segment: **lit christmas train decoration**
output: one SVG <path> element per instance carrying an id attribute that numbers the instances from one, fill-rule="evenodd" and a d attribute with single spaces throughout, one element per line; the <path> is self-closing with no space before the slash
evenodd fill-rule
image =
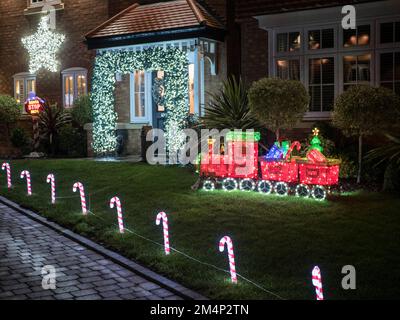
<path id="1" fill-rule="evenodd" d="M 297 140 L 291 144 L 287 142 L 274 144 L 266 155 L 260 158 L 258 145 L 260 138 L 260 133 L 252 133 L 230 132 L 226 138 L 228 154 L 214 153 L 214 140 L 210 139 L 209 144 L 208 154 L 202 156 L 200 166 L 200 173 L 203 189 L 207 191 L 213 191 L 220 188 L 226 191 L 242 190 L 247 192 L 256 191 L 262 194 L 275 194 L 279 196 L 285 196 L 292 194 L 304 198 L 312 198 L 320 201 L 325 200 L 330 187 L 338 184 L 340 167 L 340 160 L 326 158 L 322 153 L 323 149 L 318 138 L 319 130 L 313 129 L 314 135 L 306 157 L 292 156 L 294 150 L 300 151 L 301 145 Z"/>

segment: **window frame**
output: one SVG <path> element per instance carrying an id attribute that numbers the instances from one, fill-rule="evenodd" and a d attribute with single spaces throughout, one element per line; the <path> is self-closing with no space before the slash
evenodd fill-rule
<path id="1" fill-rule="evenodd" d="M 17 99 L 16 89 L 16 85 L 17 81 L 23 81 L 23 93 L 24 101 L 20 101 L 19 103 L 23 105 L 25 102 L 27 98 L 29 93 L 27 90 L 27 85 L 28 81 L 34 80 L 35 82 L 35 89 L 37 89 L 37 78 L 35 74 L 32 74 L 28 72 L 22 72 L 14 75 L 13 74 L 13 78 L 14 98 Z M 23 112 L 25 113 L 25 109 Z"/>
<path id="2" fill-rule="evenodd" d="M 322 25 L 308 26 L 304 28 L 304 38 L 306 38 L 306 43 L 304 43 L 304 51 L 305 55 L 314 55 L 327 54 L 338 51 L 339 45 L 340 45 L 339 41 L 340 39 L 337 25 L 328 24 L 326 25 Z M 309 49 L 308 40 L 308 32 L 317 30 L 321 31 L 325 29 L 333 29 L 334 33 L 334 48 L 316 49 L 315 50 Z"/>
<path id="3" fill-rule="evenodd" d="M 356 46 L 349 47 L 345 47 L 343 41 L 344 43 L 344 30 L 343 28 L 339 28 L 338 42 L 338 49 L 340 52 L 349 51 L 362 51 L 373 50 L 375 46 L 376 38 L 376 25 L 374 21 L 363 19 L 357 19 L 357 28 L 360 26 L 369 25 L 370 27 L 370 38 L 369 45 L 365 46 L 356 45 Z"/>
<path id="4" fill-rule="evenodd" d="M 144 85 L 145 103 L 145 117 L 135 117 L 135 96 L 134 92 L 135 84 L 135 77 L 134 73 L 130 73 L 130 86 L 129 90 L 130 96 L 130 122 L 133 124 L 148 124 L 152 125 L 153 117 L 153 112 L 152 105 L 153 107 L 152 98 L 152 94 L 150 89 L 152 84 L 152 72 L 144 71 L 145 87 Z M 137 71 L 143 71 L 142 69 Z"/>
<path id="5" fill-rule="evenodd" d="M 85 88 L 84 91 L 84 95 L 87 95 L 88 91 L 88 70 L 84 68 L 80 67 L 72 67 L 74 68 L 69 68 L 64 70 L 61 72 L 62 86 L 62 102 L 64 109 L 69 109 L 73 108 L 73 105 L 69 106 L 66 106 L 65 95 L 66 94 L 65 87 L 65 78 L 71 76 L 73 77 L 73 101 L 75 101 L 80 95 L 79 96 L 78 91 L 77 80 L 78 76 L 85 76 L 86 82 Z"/>
<path id="6" fill-rule="evenodd" d="M 27 0 L 27 7 L 30 8 L 35 8 L 44 6 L 45 4 L 52 5 L 57 5 L 62 3 L 62 0 L 43 0 L 39 2 L 35 3 L 31 2 L 34 0 Z"/>
<path id="7" fill-rule="evenodd" d="M 379 86 L 381 86 L 381 67 L 380 60 L 381 54 L 388 53 L 400 53 L 400 47 L 396 47 L 398 48 L 391 48 L 381 49 L 376 51 L 375 59 L 376 73 L 376 81 L 375 83 Z M 395 82 L 394 78 L 393 80 L 393 84 Z"/>
<path id="8" fill-rule="evenodd" d="M 277 78 L 278 76 L 277 68 L 277 64 L 278 60 L 284 60 L 288 61 L 293 60 L 299 60 L 300 74 L 300 76 L 299 81 L 303 82 L 304 80 L 304 56 L 302 55 L 298 55 L 300 56 L 284 56 L 274 57 L 273 62 L 273 68 L 272 72 L 273 76 Z"/>
<path id="9" fill-rule="evenodd" d="M 338 55 L 339 62 L 339 66 L 338 81 L 340 85 L 339 91 L 338 94 L 340 94 L 344 92 L 344 88 L 347 83 L 344 82 L 344 61 L 343 61 L 345 56 L 358 56 L 370 54 L 371 55 L 370 64 L 370 83 L 368 83 L 372 86 L 376 83 L 375 80 L 376 61 L 375 54 L 374 50 L 369 50 L 364 51 L 357 51 L 343 52 Z M 357 83 L 354 84 L 358 84 L 358 81 Z"/>
<path id="10" fill-rule="evenodd" d="M 400 22 L 400 15 L 395 15 L 397 16 L 394 16 L 382 19 L 378 19 L 376 22 L 376 39 L 375 48 L 377 49 L 396 48 L 400 47 L 400 42 L 395 41 L 391 43 L 387 43 L 383 44 L 381 42 L 381 24 L 384 23 L 391 23 Z"/>
<path id="11" fill-rule="evenodd" d="M 305 68 L 305 82 L 303 83 L 305 86 L 308 94 L 310 95 L 310 85 L 309 81 L 310 79 L 310 75 L 309 64 L 311 59 L 333 58 L 335 66 L 334 67 L 334 97 L 336 98 L 338 95 L 338 63 L 337 58 L 338 60 L 338 55 L 334 53 L 329 54 L 307 55 L 305 58 L 305 64 L 308 68 Z M 332 111 L 307 111 L 304 116 L 304 119 L 326 119 L 331 118 Z"/>
<path id="12" fill-rule="evenodd" d="M 273 49 L 274 57 L 294 56 L 303 55 L 304 53 L 304 29 L 301 27 L 292 27 L 290 28 L 278 28 L 273 30 L 273 37 L 272 41 L 273 45 Z M 285 33 L 296 33 L 300 33 L 300 34 L 301 41 L 300 50 L 291 52 L 292 51 L 278 52 L 277 47 L 277 38 L 278 34 Z"/>

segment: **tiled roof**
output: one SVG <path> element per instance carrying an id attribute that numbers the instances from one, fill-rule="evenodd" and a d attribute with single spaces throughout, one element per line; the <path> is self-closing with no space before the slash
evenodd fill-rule
<path id="1" fill-rule="evenodd" d="M 279 0 L 281 1 L 273 0 L 237 0 L 237 17 L 242 18 L 266 14 L 271 14 L 281 12 L 301 10 L 318 8 L 343 5 L 349 4 L 353 4 L 365 2 L 378 1 L 383 1 L 381 0 Z"/>
<path id="2" fill-rule="evenodd" d="M 168 30 L 181 29 L 204 26 L 214 29 L 224 29 L 223 25 L 203 7 L 194 0 L 174 0 L 176 1 L 161 2 L 145 5 L 134 4 L 121 12 L 87 34 L 85 38 L 92 38 L 111 37 L 120 35 L 135 34 L 140 34 Z"/>

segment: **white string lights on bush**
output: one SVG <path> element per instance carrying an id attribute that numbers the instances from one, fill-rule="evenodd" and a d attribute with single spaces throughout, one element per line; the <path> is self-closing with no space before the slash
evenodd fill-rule
<path id="1" fill-rule="evenodd" d="M 22 38 L 22 42 L 29 54 L 29 72 L 33 74 L 37 73 L 42 68 L 51 72 L 58 72 L 59 63 L 57 59 L 57 53 L 65 39 L 64 35 L 53 32 L 50 28 L 49 21 L 49 16 L 45 16 L 40 20 L 37 32 L 33 35 Z"/>
<path id="2" fill-rule="evenodd" d="M 116 148 L 116 131 L 117 114 L 114 109 L 114 105 L 115 73 L 126 74 L 132 73 L 138 70 L 153 71 L 165 71 L 164 84 L 165 88 L 164 103 L 166 110 L 164 121 L 165 125 L 165 132 L 166 146 L 168 154 L 177 154 L 184 142 L 184 136 L 183 129 L 185 128 L 188 111 L 188 62 L 186 53 L 178 48 L 173 47 L 166 49 L 155 47 L 157 48 L 150 48 L 140 51 L 108 51 L 97 56 L 95 60 L 94 74 L 92 84 L 92 93 L 91 97 L 93 105 L 93 114 L 94 118 L 93 129 L 93 149 L 98 154 L 102 154 L 113 153 Z"/>

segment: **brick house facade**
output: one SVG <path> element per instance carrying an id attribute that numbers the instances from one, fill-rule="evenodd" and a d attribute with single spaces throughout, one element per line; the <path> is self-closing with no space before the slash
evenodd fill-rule
<path id="1" fill-rule="evenodd" d="M 217 20 L 226 31 L 224 38 L 217 41 L 216 74 L 211 72 L 210 60 L 204 59 L 203 87 L 197 98 L 200 111 L 208 101 L 207 91 L 216 90 L 222 80 L 230 74 L 241 76 L 247 84 L 266 76 L 289 78 L 302 81 L 312 97 L 311 111 L 298 126 L 307 130 L 317 120 L 330 120 L 331 101 L 348 86 L 358 83 L 368 83 L 372 85 L 384 85 L 400 93 L 400 17 L 399 0 L 251 0 L 196 0 L 202 10 Z M 57 10 L 57 31 L 65 34 L 67 38 L 60 51 L 60 72 L 54 73 L 42 71 L 37 74 L 35 84 L 38 95 L 65 106 L 66 96 L 64 78 L 71 74 L 75 77 L 83 70 L 87 70 L 86 87 L 89 93 L 93 60 L 100 47 L 88 48 L 84 41 L 87 34 L 113 16 L 137 2 L 143 5 L 169 1 L 153 0 L 51 0 Z M 0 2 L 0 75 L 0 94 L 16 95 L 15 76 L 21 74 L 29 80 L 27 54 L 21 43 L 21 37 L 33 33 L 38 21 L 38 7 L 30 4 L 39 1 L 23 0 L 17 1 L 5 0 Z M 144 124 L 131 122 L 130 98 L 132 94 L 130 78 L 122 75 L 117 83 L 115 93 L 116 101 L 115 108 L 119 115 L 120 129 L 129 129 L 130 142 L 125 151 L 128 155 L 140 153 L 140 140 L 139 133 Z M 353 4 L 357 7 L 358 27 L 355 34 L 342 32 L 340 25 L 342 5 Z M 325 74 L 331 79 L 329 83 L 318 83 L 315 74 L 315 70 L 331 70 Z M 365 43 L 357 43 L 362 38 Z"/>

